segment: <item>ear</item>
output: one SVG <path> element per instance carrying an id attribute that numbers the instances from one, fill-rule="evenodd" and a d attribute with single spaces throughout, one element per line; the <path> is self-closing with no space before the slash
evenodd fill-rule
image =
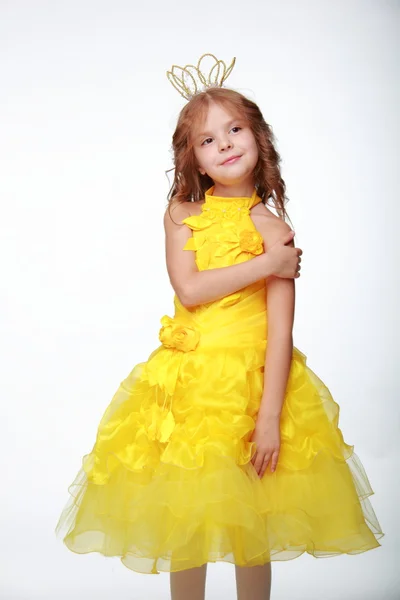
<path id="1" fill-rule="evenodd" d="M 201 175 L 205 175 L 207 173 L 203 170 L 205 169 L 200 168 L 199 171 Z"/>

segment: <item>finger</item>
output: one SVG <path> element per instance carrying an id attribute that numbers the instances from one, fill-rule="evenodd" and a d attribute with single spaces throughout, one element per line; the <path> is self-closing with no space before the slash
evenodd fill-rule
<path id="1" fill-rule="evenodd" d="M 261 478 L 265 472 L 266 470 L 271 457 L 270 455 L 265 455 L 264 458 L 262 465 L 260 469 L 259 476 Z"/>
<path id="2" fill-rule="evenodd" d="M 283 244 L 287 244 L 287 243 L 291 242 L 295 234 L 296 233 L 292 230 L 290 230 L 282 239 Z"/>
<path id="3" fill-rule="evenodd" d="M 264 460 L 263 463 L 259 476 L 261 478 L 262 478 L 264 474 L 267 469 L 269 461 L 270 461 L 271 457 L 270 455 L 267 455 Z"/>
<path id="4" fill-rule="evenodd" d="M 264 454 L 264 455 L 261 459 L 259 468 L 257 470 L 259 477 L 262 477 L 262 475 L 266 469 L 268 465 L 271 455 L 267 454 Z"/>
<path id="5" fill-rule="evenodd" d="M 300 256 L 304 253 L 303 252 L 300 248 L 296 248 L 297 252 L 297 255 Z"/>
<path id="6" fill-rule="evenodd" d="M 254 467 L 257 473 L 258 475 L 262 467 L 263 461 L 263 455 L 259 453 L 258 452 L 255 456 Z"/>
<path id="7" fill-rule="evenodd" d="M 271 472 L 273 472 L 276 470 L 278 462 L 279 455 L 279 451 L 277 451 L 273 453 L 271 463 Z"/>

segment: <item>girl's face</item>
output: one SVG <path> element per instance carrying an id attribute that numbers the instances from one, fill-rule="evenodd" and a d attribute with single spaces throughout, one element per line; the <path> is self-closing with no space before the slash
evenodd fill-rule
<path id="1" fill-rule="evenodd" d="M 224 186 L 240 185 L 245 184 L 254 185 L 254 172 L 258 159 L 258 148 L 252 131 L 245 119 L 227 111 L 216 103 L 212 102 L 209 107 L 206 119 L 202 126 L 193 139 L 195 155 L 200 173 L 209 175 L 215 184 L 220 184 Z"/>

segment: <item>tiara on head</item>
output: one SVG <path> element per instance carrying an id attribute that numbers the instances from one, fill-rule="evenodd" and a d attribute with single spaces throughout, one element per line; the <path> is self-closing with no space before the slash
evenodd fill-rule
<path id="1" fill-rule="evenodd" d="M 190 100 L 194 95 L 211 87 L 222 87 L 224 82 L 230 74 L 236 61 L 234 57 L 228 68 L 223 60 L 219 60 L 212 54 L 207 53 L 202 55 L 198 61 L 197 66 L 188 64 L 184 67 L 180 67 L 176 65 L 172 66 L 170 71 L 167 71 L 167 77 L 171 83 L 185 99 Z M 215 63 L 207 74 L 203 73 L 201 69 L 201 63 L 205 57 L 210 57 L 214 59 Z M 174 71 L 178 71 L 179 75 Z"/>

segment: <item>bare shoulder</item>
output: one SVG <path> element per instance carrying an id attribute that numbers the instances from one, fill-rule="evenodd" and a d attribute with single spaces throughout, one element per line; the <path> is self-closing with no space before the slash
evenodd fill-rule
<path id="1" fill-rule="evenodd" d="M 180 225 L 182 220 L 190 216 L 190 213 L 186 206 L 188 203 L 176 202 L 175 200 L 171 200 L 165 210 L 164 217 L 164 227 L 170 227 L 174 225 Z"/>
<path id="2" fill-rule="evenodd" d="M 282 219 L 274 214 L 264 203 L 261 202 L 251 209 L 250 214 L 256 228 L 263 237 L 265 246 L 267 248 L 274 244 L 277 241 L 291 231 L 291 227 Z"/>
<path id="3" fill-rule="evenodd" d="M 201 211 L 199 202 L 179 202 L 172 199 L 166 208 L 164 215 L 164 224 L 165 228 L 175 227 L 182 225 L 182 221 L 187 218 L 191 216 L 200 214 Z"/>

